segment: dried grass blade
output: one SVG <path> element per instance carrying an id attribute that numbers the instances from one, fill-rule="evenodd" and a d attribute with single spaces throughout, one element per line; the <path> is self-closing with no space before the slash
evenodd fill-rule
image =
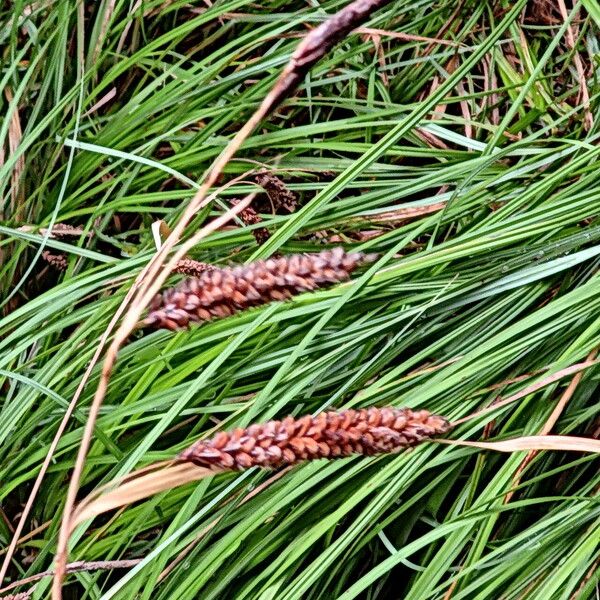
<path id="1" fill-rule="evenodd" d="M 538 435 L 536 436 L 526 436 L 495 442 L 480 442 L 457 440 L 437 439 L 437 443 L 460 446 L 468 446 L 483 449 L 509 453 L 522 451 L 541 450 L 568 451 L 590 453 L 600 453 L 600 440 L 574 436 L 548 435 Z"/>

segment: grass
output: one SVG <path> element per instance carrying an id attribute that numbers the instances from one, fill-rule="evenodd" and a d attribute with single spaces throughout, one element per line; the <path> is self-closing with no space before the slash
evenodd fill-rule
<path id="1" fill-rule="evenodd" d="M 367 26 L 404 36 L 353 34 L 315 66 L 298 90 L 248 140 L 227 167 L 223 181 L 264 165 L 300 198 L 294 214 L 261 212 L 272 237 L 260 247 L 240 221 L 205 238 L 190 254 L 199 260 L 225 265 L 283 253 L 316 251 L 336 244 L 381 254 L 379 261 L 352 282 L 181 332 L 136 333 L 119 355 L 84 470 L 80 496 L 136 468 L 172 456 L 194 440 L 217 429 L 333 407 L 384 405 L 422 407 L 455 420 L 523 391 L 519 400 L 461 424 L 454 439 L 495 440 L 541 433 L 572 380 L 572 374 L 528 392 L 532 385 L 584 360 L 600 345 L 600 175 L 598 157 L 600 4 L 590 0 L 560 10 L 562 2 L 448 3 L 395 1 L 372 17 Z M 270 1 L 268 7 L 244 0 L 79 3 L 74 0 L 32 3 L 16 0 L 0 8 L 0 191 L 0 286 L 3 302 L 0 324 L 0 547 L 6 548 L 63 415 L 110 320 L 136 276 L 155 251 L 150 225 L 161 218 L 173 227 L 210 164 L 268 92 L 304 32 L 347 2 Z M 165 492 L 79 527 L 70 540 L 70 561 L 142 559 L 134 568 L 72 573 L 64 590 L 65 598 L 406 599 L 592 599 L 599 593 L 600 476 L 597 456 L 562 452 L 496 454 L 474 448 L 429 444 L 399 456 L 310 463 L 281 474 L 257 471 L 219 476 Z M 52 567 L 65 493 L 100 372 L 97 366 L 60 442 L 2 586 Z M 551 432 L 597 438 L 600 419 L 598 366 L 586 368 Z M 227 189 L 188 226 L 187 236 L 224 211 L 230 200 L 261 189 L 247 177 Z M 76 225 L 82 235 L 57 239 L 44 232 L 56 222 Z M 54 271 L 42 257 L 42 249 L 68 255 L 67 271 Z M 50 578 L 36 582 L 32 598 L 49 598 Z M 389 221 L 389 212 L 415 211 L 413 218 Z"/>

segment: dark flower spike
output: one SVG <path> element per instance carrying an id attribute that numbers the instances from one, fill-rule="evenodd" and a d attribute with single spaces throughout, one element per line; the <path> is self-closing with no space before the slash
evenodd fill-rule
<path id="1" fill-rule="evenodd" d="M 307 415 L 297 419 L 290 417 L 261 424 L 255 424 L 245 429 L 238 428 L 228 432 L 219 432 L 211 439 L 198 441 L 179 455 L 179 460 L 218 470 L 238 470 L 255 467 L 277 468 L 312 459 L 346 457 L 353 454 L 372 455 L 384 453 L 395 453 L 448 431 L 449 423 L 445 418 L 432 414 L 425 410 L 415 411 L 405 408 L 373 408 L 325 413 L 315 416 Z"/>
<path id="2" fill-rule="evenodd" d="M 271 302 L 285 300 L 297 294 L 349 279 L 351 273 L 360 265 L 375 260 L 377 256 L 372 254 L 346 253 L 341 247 L 315 254 L 295 255 L 269 259 L 231 268 L 216 268 L 189 279 L 157 296 L 150 307 L 149 314 L 141 325 L 174 330 L 186 327 L 193 322 L 201 322 L 230 315 L 239 311 Z"/>

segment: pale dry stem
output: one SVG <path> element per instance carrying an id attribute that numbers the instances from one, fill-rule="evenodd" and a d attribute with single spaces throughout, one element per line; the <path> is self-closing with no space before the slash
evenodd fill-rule
<path id="1" fill-rule="evenodd" d="M 56 566 L 52 588 L 52 600 L 60 600 L 62 596 L 61 589 L 66 570 L 68 541 L 72 527 L 72 519 L 79 483 L 97 416 L 108 386 L 109 379 L 116 361 L 118 350 L 134 329 L 143 311 L 185 252 L 206 235 L 218 227 L 210 227 L 218 221 L 220 226 L 249 205 L 250 201 L 243 201 L 208 226 L 202 229 L 177 251 L 159 275 L 160 270 L 170 252 L 179 241 L 196 212 L 205 204 L 208 192 L 214 186 L 226 165 L 257 126 L 296 86 L 312 66 L 337 42 L 367 19 L 373 11 L 387 4 L 391 0 L 355 0 L 308 34 L 299 45 L 270 92 L 266 96 L 257 110 L 238 132 L 211 166 L 205 179 L 164 244 L 137 278 L 118 312 L 123 312 L 131 296 L 135 295 L 106 354 L 99 383 L 93 400 L 69 485 L 61 525 L 55 558 Z M 85 374 L 80 387 L 87 381 Z M 110 328 L 105 334 L 108 338 Z"/>
<path id="2" fill-rule="evenodd" d="M 576 373 L 554 408 L 551 414 L 540 431 L 540 435 L 548 435 L 553 428 L 563 412 L 566 406 L 571 399 L 580 383 L 584 375 L 585 371 L 580 371 Z M 511 490 L 505 495 L 504 503 L 508 504 L 513 496 L 516 488 L 519 484 L 524 471 L 539 452 L 535 450 L 530 450 L 518 467 L 512 481 Z M 593 360 L 597 357 L 598 350 L 594 349 L 587 357 L 588 362 Z"/>

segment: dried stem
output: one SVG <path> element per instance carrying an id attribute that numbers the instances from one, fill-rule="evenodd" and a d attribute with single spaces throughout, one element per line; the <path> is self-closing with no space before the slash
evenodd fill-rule
<path id="1" fill-rule="evenodd" d="M 254 195 L 250 195 L 238 205 L 200 230 L 177 250 L 161 274 L 156 275 L 151 284 L 144 280 L 143 273 L 148 274 L 156 264 L 153 259 L 142 272 L 128 293 L 126 300 L 137 292 L 108 350 L 102 369 L 100 378 L 88 416 L 68 490 L 57 547 L 55 571 L 52 590 L 53 600 L 60 600 L 62 596 L 61 589 L 66 567 L 68 540 L 73 526 L 72 517 L 81 475 L 97 417 L 108 387 L 108 383 L 117 358 L 118 351 L 135 327 L 142 312 L 179 261 L 192 246 L 205 236 L 221 227 L 251 203 Z M 116 321 L 127 305 L 125 300 L 118 310 L 112 322 Z M 170 236 L 155 257 L 159 256 L 169 245 Z M 84 386 L 90 371 L 88 366 L 85 380 L 81 382 L 78 392 Z M 176 226 L 172 236 L 178 231 Z M 107 338 L 111 330 L 107 330 Z M 213 198 L 209 197 L 206 204 Z"/>
<path id="2" fill-rule="evenodd" d="M 79 237 L 84 234 L 84 229 L 80 227 L 75 227 L 69 224 L 55 223 L 51 230 L 44 228 L 39 228 L 34 226 L 24 225 L 17 228 L 18 231 L 29 232 L 34 231 L 42 235 L 46 235 L 49 230 L 48 238 Z M 86 237 L 91 237 L 91 232 L 87 232 Z"/>
<path id="3" fill-rule="evenodd" d="M 574 51 L 573 60 L 576 70 L 580 88 L 576 102 L 582 101 L 582 105 L 584 113 L 584 125 L 586 130 L 590 131 L 594 124 L 594 118 L 590 108 L 590 99 L 586 79 L 586 72 L 580 54 L 577 50 L 574 30 L 571 24 L 568 24 L 565 34 L 565 39 L 568 46 Z M 556 0 L 561 16 L 565 22 L 569 20 L 568 11 L 564 0 Z"/>
<path id="4" fill-rule="evenodd" d="M 586 361 L 569 366 L 538 381 L 509 397 L 496 402 L 491 405 L 477 411 L 457 420 L 452 423 L 453 427 L 480 417 L 512 403 L 537 391 L 568 376 L 579 372 L 598 364 L 598 360 L 586 360 Z"/>
<path id="5" fill-rule="evenodd" d="M 548 435 L 560 417 L 566 406 L 572 397 L 584 376 L 585 371 L 580 371 L 575 374 L 573 378 L 562 395 L 550 416 L 542 428 L 539 435 Z M 520 463 L 513 478 L 511 489 L 505 496 L 504 503 L 508 505 L 514 494 L 514 489 L 519 485 L 522 474 L 538 453 L 536 450 L 531 450 Z M 586 360 L 592 361 L 597 357 L 598 349 L 594 349 L 588 356 Z"/>
<path id="6" fill-rule="evenodd" d="M 369 215 L 359 215 L 348 220 L 349 223 L 358 222 L 383 223 L 387 222 L 396 223 L 402 223 L 416 218 L 443 210 L 446 206 L 447 202 L 439 202 L 427 205 L 411 207 L 406 207 L 395 210 Z"/>
<path id="7" fill-rule="evenodd" d="M 287 96 L 291 94 L 304 75 L 330 48 L 352 30 L 362 24 L 372 13 L 392 0 L 355 0 L 311 32 L 301 42 L 272 89 L 267 95 L 257 110 L 238 132 L 212 165 L 205 179 L 164 244 L 138 276 L 126 298 L 117 311 L 121 314 L 134 294 L 131 304 L 106 354 L 99 383 L 92 403 L 67 493 L 56 552 L 56 568 L 52 589 L 53 600 L 60 600 L 62 596 L 61 590 L 67 562 L 67 546 L 72 526 L 72 517 L 81 475 L 98 413 L 107 389 L 112 370 L 116 362 L 118 351 L 135 327 L 143 311 L 180 259 L 191 246 L 184 244 L 182 249 L 175 254 L 159 276 L 159 272 L 168 255 L 184 233 L 186 227 L 200 208 L 208 203 L 207 194 L 217 181 L 224 168 L 246 139 L 263 119 Z M 239 205 L 227 212 L 218 224 L 221 225 L 247 206 L 243 206 Z M 188 241 L 196 243 L 212 230 L 204 228 Z M 90 375 L 86 375 L 80 385 L 84 385 Z M 107 329 L 106 338 L 111 333 Z"/>
<path id="8" fill-rule="evenodd" d="M 130 568 L 140 563 L 143 559 L 139 558 L 138 559 L 103 561 L 77 561 L 66 565 L 66 573 L 72 573 L 86 571 L 92 571 L 116 569 L 123 569 Z M 0 590 L 0 594 L 21 586 L 33 583 L 46 577 L 54 575 L 55 570 L 47 570 L 14 582 L 5 587 Z M 26 593 L 32 593 L 29 591 Z"/>

